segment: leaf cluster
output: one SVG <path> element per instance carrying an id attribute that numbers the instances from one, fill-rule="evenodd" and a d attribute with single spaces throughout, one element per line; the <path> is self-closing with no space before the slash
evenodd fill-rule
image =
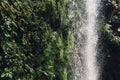
<path id="1" fill-rule="evenodd" d="M 63 37 L 69 36 L 67 32 L 63 32 L 68 28 L 67 24 L 68 24 L 66 9 L 66 5 L 67 1 L 65 0 L 14 0 L 3 0 L 1 1 L 0 2 L 0 64 L 0 75 L 1 75 L 0 79 L 3 80 L 67 80 L 67 68 L 69 57 L 69 53 L 70 53 L 68 45 L 70 41 L 68 40 L 71 40 Z"/>

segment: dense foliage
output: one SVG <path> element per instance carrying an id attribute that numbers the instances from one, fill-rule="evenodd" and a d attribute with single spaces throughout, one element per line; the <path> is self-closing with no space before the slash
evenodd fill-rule
<path id="1" fill-rule="evenodd" d="M 66 7 L 67 1 L 65 0 L 1 0 L 0 3 L 0 80 L 67 80 L 67 68 L 69 57 L 70 50 L 72 50 L 72 49 L 71 43 L 72 45 L 71 37 L 72 39 L 71 34 L 68 30 L 68 24 L 69 20 L 67 16 L 67 11 Z"/>
<path id="2" fill-rule="evenodd" d="M 111 41 L 112 42 L 117 45 L 120 46 L 120 1 L 118 0 L 105 0 L 104 2 L 105 6 L 104 4 L 105 14 L 104 13 L 105 18 L 105 25 L 104 23 L 105 27 L 106 28 L 104 28 L 106 32 L 106 34 Z"/>

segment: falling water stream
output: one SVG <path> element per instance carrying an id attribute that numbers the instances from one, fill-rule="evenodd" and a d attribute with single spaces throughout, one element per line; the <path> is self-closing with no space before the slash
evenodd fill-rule
<path id="1" fill-rule="evenodd" d="M 77 29 L 78 31 L 76 33 L 77 37 L 76 41 L 77 45 L 77 49 L 76 53 L 73 54 L 74 58 L 74 64 L 73 66 L 75 67 L 74 71 L 74 75 L 72 79 L 70 80 L 99 80 L 100 74 L 100 66 L 98 66 L 99 62 L 98 64 L 97 58 L 99 53 L 98 50 L 99 33 L 99 28 L 100 30 L 99 26 L 100 28 L 98 21 L 99 23 L 98 15 L 99 17 L 99 10 L 100 4 L 100 0 L 83 0 L 85 4 L 85 6 L 86 6 L 84 10 L 85 12 L 85 14 L 80 14 L 78 15 L 84 16 L 83 19 L 84 20 L 81 26 L 79 23 L 81 22 L 77 21 L 76 23 Z"/>
<path id="2" fill-rule="evenodd" d="M 85 53 L 86 57 L 85 55 L 86 70 L 87 68 L 86 73 L 86 80 L 98 80 L 99 78 L 99 66 L 97 64 L 97 57 L 96 57 L 98 53 L 97 50 L 98 46 L 97 48 L 98 40 L 98 30 L 97 32 L 98 28 L 96 27 L 100 27 L 96 24 L 98 24 L 97 22 L 98 10 L 99 2 L 100 4 L 99 0 L 87 0 L 86 3 L 86 7 L 87 17 L 86 19 L 87 21 L 85 25 L 86 29 L 86 39 L 85 50 L 82 52 Z"/>

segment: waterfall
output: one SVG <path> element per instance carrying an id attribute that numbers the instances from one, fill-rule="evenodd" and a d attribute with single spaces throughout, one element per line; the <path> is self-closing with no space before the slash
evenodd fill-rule
<path id="1" fill-rule="evenodd" d="M 73 65 L 74 69 L 73 70 L 74 76 L 73 74 L 71 78 L 70 76 L 70 80 L 99 80 L 100 76 L 100 66 L 98 66 L 99 62 L 98 64 L 97 58 L 99 53 L 98 48 L 99 32 L 100 27 L 98 21 L 99 23 L 98 15 L 99 17 L 99 10 L 100 4 L 100 0 L 83 0 L 84 4 L 85 4 L 84 13 L 84 14 L 80 12 L 80 14 L 77 14 L 83 18 L 83 22 L 81 24 L 81 19 L 80 21 L 78 20 L 75 21 L 76 25 L 76 46 L 75 51 L 72 56 L 73 56 L 73 62 L 74 60 Z M 72 15 L 73 15 L 77 16 L 73 13 L 75 11 L 72 11 Z M 77 6 L 80 4 L 76 4 Z M 75 2 L 74 3 L 75 5 Z"/>
<path id="2" fill-rule="evenodd" d="M 85 47 L 83 53 L 85 53 L 85 57 L 86 69 L 87 69 L 86 72 L 86 80 L 98 80 L 99 74 L 99 66 L 97 64 L 97 59 L 96 57 L 98 53 L 97 51 L 98 35 L 97 30 L 99 26 L 97 26 L 97 22 L 98 10 L 99 0 L 87 0 L 86 3 L 86 8 L 87 16 L 86 20 L 87 20 L 86 24 L 84 25 L 86 28 L 86 42 Z"/>

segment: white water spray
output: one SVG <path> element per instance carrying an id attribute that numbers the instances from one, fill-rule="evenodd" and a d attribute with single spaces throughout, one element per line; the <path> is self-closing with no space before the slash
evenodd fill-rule
<path id="1" fill-rule="evenodd" d="M 74 69 L 74 74 L 70 80 L 99 80 L 100 74 L 100 67 L 98 65 L 99 63 L 97 61 L 97 55 L 99 54 L 98 49 L 99 32 L 98 32 L 100 28 L 99 27 L 99 22 L 98 24 L 99 19 L 98 19 L 100 3 L 100 0 L 84 0 L 85 6 L 86 4 L 85 10 L 85 14 L 81 14 L 81 13 L 78 15 L 85 16 L 84 18 L 83 16 L 83 22 L 81 25 L 81 21 L 76 21 L 77 30 L 76 33 L 77 37 L 76 41 L 77 47 L 76 47 L 77 49 L 75 53 L 73 53 L 74 63 L 73 61 L 74 65 L 73 63 Z"/>
<path id="2" fill-rule="evenodd" d="M 98 7 L 100 2 L 98 1 L 100 0 L 87 0 L 86 3 L 87 19 L 86 17 L 87 23 L 85 24 L 86 30 L 86 38 L 85 51 L 82 53 L 85 53 L 86 57 L 85 55 L 86 70 L 87 68 L 86 73 L 86 80 L 98 80 L 99 78 L 99 68 L 97 64 L 97 59 L 96 57 L 98 52 L 97 51 L 98 37 L 99 37 L 98 35 L 98 31 L 97 33 L 98 28 L 96 28 L 100 26 L 96 25 L 99 23 L 97 23 L 98 11 Z"/>

